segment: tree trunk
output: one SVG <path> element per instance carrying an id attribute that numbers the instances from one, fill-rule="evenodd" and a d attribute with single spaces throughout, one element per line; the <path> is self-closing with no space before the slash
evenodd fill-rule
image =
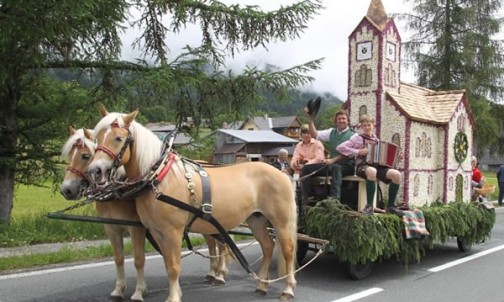
<path id="1" fill-rule="evenodd" d="M 9 224 L 11 223 L 11 216 L 13 205 L 14 180 L 15 173 L 14 169 L 5 169 L 2 171 L 0 171 L 0 223 Z"/>

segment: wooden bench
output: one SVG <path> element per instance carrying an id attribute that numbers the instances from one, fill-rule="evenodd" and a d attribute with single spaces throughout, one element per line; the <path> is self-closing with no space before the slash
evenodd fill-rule
<path id="1" fill-rule="evenodd" d="M 355 176 L 349 176 L 343 177 L 342 181 L 349 181 L 358 182 L 358 198 L 357 209 L 360 213 L 363 210 L 367 203 L 367 195 L 366 182 L 363 178 L 353 175 Z M 331 176 L 327 176 L 327 180 L 325 176 L 316 176 L 314 182 L 316 184 L 322 185 L 325 183 L 330 184 L 331 180 Z M 373 203 L 373 207 L 376 208 L 377 198 L 377 193 L 375 192 Z"/>

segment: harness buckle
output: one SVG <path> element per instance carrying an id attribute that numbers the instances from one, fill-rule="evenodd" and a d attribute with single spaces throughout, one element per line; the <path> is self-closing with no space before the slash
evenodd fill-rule
<path id="1" fill-rule="evenodd" d="M 212 214 L 213 206 L 212 204 L 204 203 L 201 208 L 202 212 L 206 214 Z"/>

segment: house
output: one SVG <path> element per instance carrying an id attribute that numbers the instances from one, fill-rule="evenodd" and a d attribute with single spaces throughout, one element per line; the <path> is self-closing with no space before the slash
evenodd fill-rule
<path id="1" fill-rule="evenodd" d="M 270 130 L 258 130 L 254 131 L 244 130 L 236 130 L 220 129 L 216 131 L 217 138 L 213 162 L 221 164 L 228 164 L 249 161 L 263 161 L 269 163 L 277 157 L 278 151 L 282 148 L 286 148 L 290 156 L 292 156 L 295 144 L 299 141 L 279 134 Z"/>
<path id="2" fill-rule="evenodd" d="M 150 123 L 146 125 L 146 129 L 147 128 L 157 135 L 160 140 L 164 140 L 167 135 L 171 133 L 175 129 L 175 125 L 168 124 L 162 123 Z M 188 145 L 192 143 L 193 141 L 192 137 L 184 133 L 179 132 L 175 138 L 174 143 L 174 145 Z"/>
<path id="3" fill-rule="evenodd" d="M 396 167 L 403 173 L 403 184 L 401 185 L 400 200 L 413 205 L 429 204 L 437 200 L 447 202 L 458 200 L 470 201 L 471 166 L 470 161 L 472 153 L 474 122 L 465 90 L 447 91 L 435 91 L 418 86 L 401 82 L 401 38 L 393 19 L 387 16 L 381 0 L 371 0 L 367 14 L 349 36 L 348 98 L 344 105 L 350 112 L 350 120 L 356 128 L 360 114 L 368 113 L 376 117 L 376 134 L 384 141 L 398 144 L 405 159 Z M 383 190 L 385 200 L 388 190 Z"/>
<path id="4" fill-rule="evenodd" d="M 299 140 L 300 134 L 299 130 L 302 124 L 297 116 L 273 117 L 269 117 L 266 115 L 262 117 L 255 117 L 246 119 L 241 125 L 238 129 L 241 130 L 270 130 L 282 135 Z"/>

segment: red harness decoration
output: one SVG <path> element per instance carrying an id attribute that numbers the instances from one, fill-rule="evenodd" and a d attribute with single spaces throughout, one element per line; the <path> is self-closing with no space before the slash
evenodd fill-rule
<path id="1" fill-rule="evenodd" d="M 174 153 L 170 153 L 168 159 L 168 161 L 159 174 L 156 179 L 157 182 L 160 183 L 166 175 L 174 161 L 175 155 Z"/>

